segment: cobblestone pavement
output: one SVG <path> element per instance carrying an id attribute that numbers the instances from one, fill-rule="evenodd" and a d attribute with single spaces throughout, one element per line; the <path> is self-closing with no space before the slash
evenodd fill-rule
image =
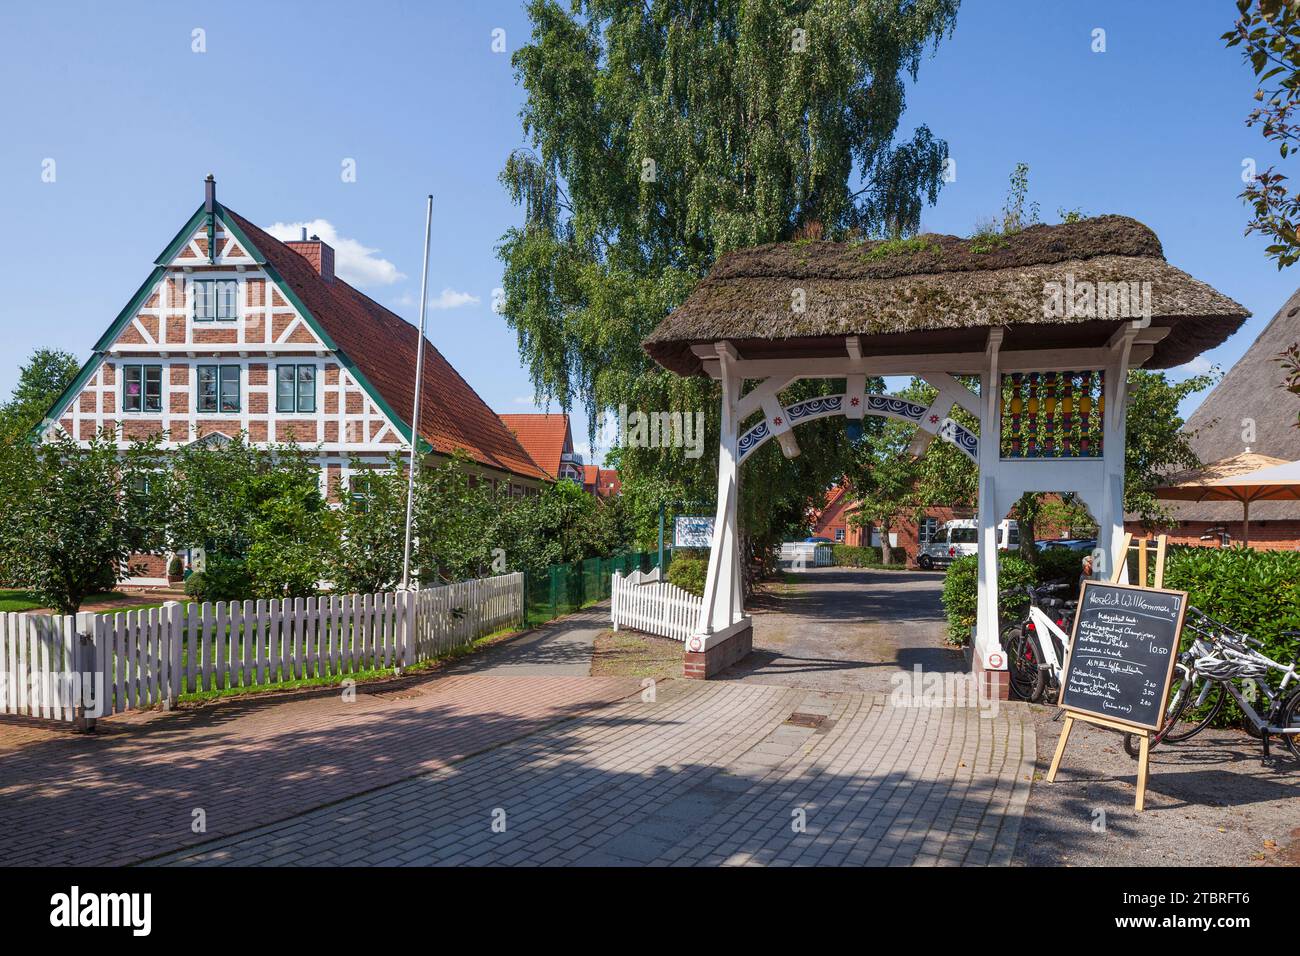
<path id="1" fill-rule="evenodd" d="M 808 569 L 793 574 L 795 583 L 780 586 L 750 602 L 747 608 L 754 620 L 754 653 L 720 675 L 721 679 L 854 692 L 891 692 L 896 673 L 920 666 L 926 672 L 961 673 L 968 670 L 961 652 L 944 642 L 945 625 L 940 597 L 944 579 L 942 574 L 912 570 L 890 571 L 835 567 Z"/>
<path id="2" fill-rule="evenodd" d="M 658 684 L 653 702 L 632 696 L 444 768 L 159 861 L 179 865 L 582 864 L 586 865 L 1005 864 L 1010 860 L 1032 774 L 1035 731 L 1023 708 L 1005 708 L 983 719 L 977 707 L 895 707 L 882 695 L 819 692 L 786 687 L 674 680 Z"/>
<path id="3" fill-rule="evenodd" d="M 506 677 L 488 675 L 420 677 L 359 687 L 351 703 L 338 692 L 254 697 L 170 713 L 152 713 L 101 721 L 101 733 L 86 735 L 0 723 L 0 865 L 114 865 L 130 863 L 296 815 L 316 807 L 439 768 L 511 740 L 545 733 L 545 728 L 637 691 L 636 681 L 612 678 Z M 192 832 L 200 817 L 207 831 Z"/>

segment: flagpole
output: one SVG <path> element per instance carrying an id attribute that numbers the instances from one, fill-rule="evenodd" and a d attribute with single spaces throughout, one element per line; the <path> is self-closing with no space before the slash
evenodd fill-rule
<path id="1" fill-rule="evenodd" d="M 418 446 L 420 439 L 419 427 L 423 378 L 423 366 L 427 302 L 427 284 L 433 196 L 429 194 L 427 198 L 423 263 L 420 289 L 419 334 L 417 345 L 413 408 L 411 424 L 410 453 L 408 467 L 408 483 L 406 507 L 404 550 L 401 589 L 406 591 L 410 585 L 410 572 L 414 494 L 419 455 Z"/>

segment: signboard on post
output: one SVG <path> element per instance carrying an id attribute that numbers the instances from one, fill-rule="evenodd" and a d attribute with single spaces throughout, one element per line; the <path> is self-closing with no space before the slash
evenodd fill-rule
<path id="1" fill-rule="evenodd" d="M 1047 780 L 1053 783 L 1075 719 L 1111 729 L 1141 735 L 1135 809 L 1142 811 L 1149 764 L 1150 735 L 1162 728 L 1170 686 L 1179 651 L 1188 593 L 1119 583 L 1084 582 L 1061 681 L 1059 704 L 1067 713 Z"/>
<path id="2" fill-rule="evenodd" d="M 676 515 L 674 521 L 674 531 L 673 544 L 674 548 L 685 548 L 706 549 L 711 547 L 715 520 L 714 516 L 696 515 Z"/>

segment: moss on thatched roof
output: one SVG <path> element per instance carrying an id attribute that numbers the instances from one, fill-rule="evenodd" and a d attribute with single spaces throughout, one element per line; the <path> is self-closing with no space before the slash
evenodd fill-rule
<path id="1" fill-rule="evenodd" d="M 790 242 L 740 249 L 722 256 L 696 290 L 644 342 L 654 360 L 680 374 L 697 374 L 702 369 L 690 346 L 725 339 L 737 344 L 809 342 L 851 335 L 898 337 L 908 336 L 928 350 L 942 350 L 945 342 L 968 347 L 972 331 L 999 325 L 1034 334 L 1016 347 L 1043 348 L 1081 344 L 1081 334 L 1104 341 L 1119 321 L 1044 315 L 1047 283 L 1150 282 L 1153 325 L 1171 325 L 1172 331 L 1156 348 L 1151 367 L 1177 365 L 1222 342 L 1249 314 L 1242 306 L 1166 263 L 1156 234 L 1136 220 L 1119 216 L 1102 216 L 1057 226 L 1036 225 L 1010 235 L 962 237 L 939 235 L 866 243 Z M 791 308 L 798 289 L 803 311 Z"/>

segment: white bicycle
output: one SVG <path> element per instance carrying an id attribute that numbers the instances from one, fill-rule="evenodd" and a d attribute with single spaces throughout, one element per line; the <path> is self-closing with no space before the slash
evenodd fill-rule
<path id="1" fill-rule="evenodd" d="M 1004 602 L 1016 602 L 1028 596 L 1028 610 L 1022 621 L 1002 631 L 1002 645 L 1007 654 L 1009 684 L 1018 698 L 1032 702 L 1038 702 L 1055 695 L 1059 689 L 1077 601 L 1056 596 L 1072 588 L 1065 583 L 1035 587 L 1029 586 L 1002 594 L 999 599 Z"/>

